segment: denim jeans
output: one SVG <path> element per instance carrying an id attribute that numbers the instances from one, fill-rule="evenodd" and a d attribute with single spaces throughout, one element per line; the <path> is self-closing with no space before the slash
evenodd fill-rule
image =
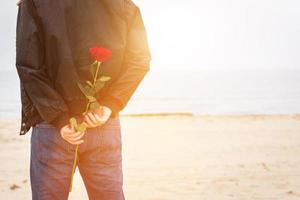
<path id="1" fill-rule="evenodd" d="M 124 200 L 124 196 L 122 187 L 123 183 L 122 164 L 122 153 L 121 130 L 119 116 L 115 118 L 110 118 L 104 125 L 88 129 L 83 137 L 84 143 L 80 144 L 78 149 L 77 166 L 82 177 L 90 200 Z M 36 124 L 32 129 L 31 140 L 30 171 L 30 177 L 32 196 L 32 200 L 68 200 L 70 182 L 76 145 L 72 145 L 63 139 L 56 128 L 45 121 Z"/>

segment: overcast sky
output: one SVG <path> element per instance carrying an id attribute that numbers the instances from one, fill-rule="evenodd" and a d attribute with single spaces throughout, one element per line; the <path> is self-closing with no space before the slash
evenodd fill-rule
<path id="1" fill-rule="evenodd" d="M 220 68 L 224 69 L 229 68 L 300 68 L 300 0 L 187 0 L 183 1 L 175 0 L 134 0 L 141 9 L 148 35 L 152 56 L 152 67 L 157 69 L 164 68 Z M 10 69 L 15 68 L 15 26 L 17 7 L 14 0 L 3 0 L 0 10 L 0 23 L 1 29 L 0 34 L 0 69 Z"/>

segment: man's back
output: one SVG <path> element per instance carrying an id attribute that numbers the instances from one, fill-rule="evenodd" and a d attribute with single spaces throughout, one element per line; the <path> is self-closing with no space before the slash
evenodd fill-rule
<path id="1" fill-rule="evenodd" d="M 98 45 L 106 47 L 112 51 L 112 58 L 101 66 L 102 73 L 112 78 L 97 95 L 97 99 L 101 104 L 111 108 L 113 117 L 125 107 L 140 82 L 148 70 L 151 58 L 144 26 L 139 8 L 130 0 L 23 0 L 19 6 L 17 29 L 17 50 L 16 65 L 21 83 L 22 111 L 22 123 L 27 125 L 21 127 L 21 134 L 25 134 L 31 126 L 42 120 L 48 121 L 59 128 L 72 116 L 81 114 L 85 110 L 86 101 L 76 83 L 92 79 L 88 67 L 93 61 L 88 52 L 89 47 Z"/>

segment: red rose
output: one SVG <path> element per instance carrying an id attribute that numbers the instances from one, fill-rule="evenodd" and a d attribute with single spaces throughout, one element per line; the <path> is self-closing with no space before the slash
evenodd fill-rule
<path id="1" fill-rule="evenodd" d="M 100 62 L 104 62 L 110 58 L 112 54 L 111 50 L 101 47 L 93 47 L 89 49 L 90 51 L 90 55 L 96 60 Z"/>

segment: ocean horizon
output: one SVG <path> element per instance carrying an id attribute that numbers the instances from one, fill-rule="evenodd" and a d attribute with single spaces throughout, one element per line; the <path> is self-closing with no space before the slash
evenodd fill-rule
<path id="1" fill-rule="evenodd" d="M 256 70 L 252 69 L 208 70 L 196 69 L 198 70 L 162 69 L 150 69 L 150 70 L 124 109 L 120 113 L 120 115 L 138 116 L 149 115 L 170 115 L 174 114 L 187 115 L 241 115 L 296 114 L 300 114 L 300 70 L 292 69 L 272 69 Z M 20 97 L 19 78 L 15 70 L 0 70 L 0 86 L 2 90 L 0 100 L 0 118 L 21 118 L 21 104 Z"/>

